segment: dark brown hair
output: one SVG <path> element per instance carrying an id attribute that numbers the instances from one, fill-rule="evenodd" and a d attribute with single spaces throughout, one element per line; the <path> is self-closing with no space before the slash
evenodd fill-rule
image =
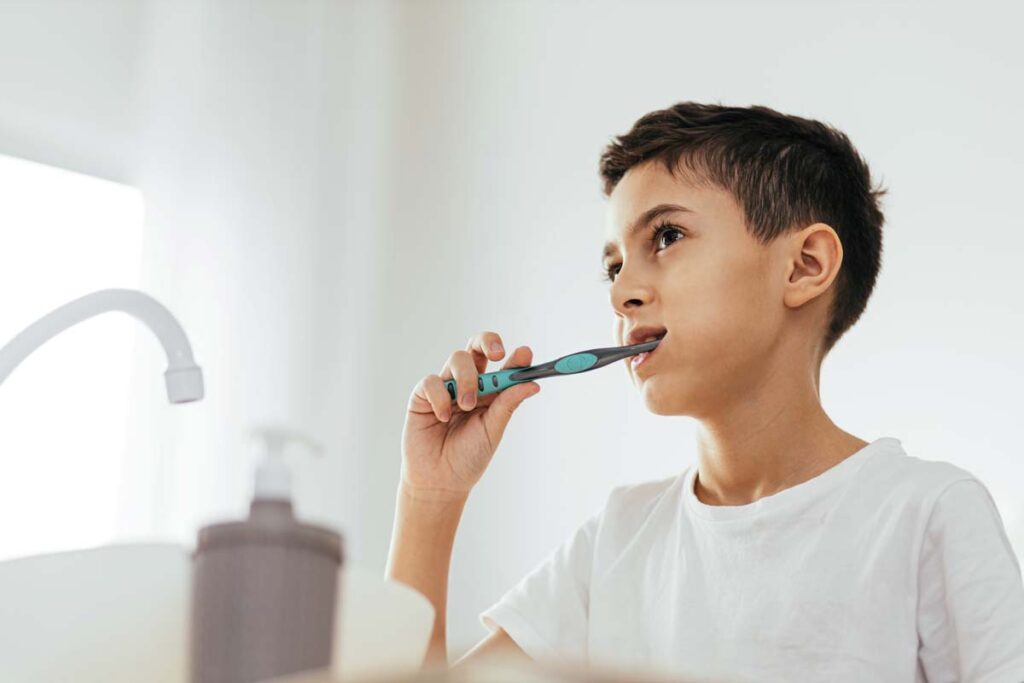
<path id="1" fill-rule="evenodd" d="M 600 157 L 600 172 L 606 197 L 630 168 L 650 159 L 661 159 L 669 172 L 699 186 L 709 182 L 731 193 L 745 212 L 747 230 L 763 245 L 784 234 L 821 221 L 831 226 L 842 241 L 844 255 L 840 271 L 833 284 L 834 293 L 824 340 L 823 357 L 861 315 L 874 288 L 881 264 L 883 215 L 878 202 L 888 190 L 872 188 L 869 168 L 844 133 L 821 122 L 781 113 L 763 106 L 736 107 L 683 101 L 668 108 L 646 114 L 626 134 L 613 138 Z"/>

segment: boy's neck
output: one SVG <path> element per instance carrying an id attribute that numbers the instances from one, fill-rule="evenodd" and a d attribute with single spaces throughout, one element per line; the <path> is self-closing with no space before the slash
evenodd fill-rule
<path id="1" fill-rule="evenodd" d="M 758 411 L 756 403 L 745 402 L 727 418 L 715 420 L 702 420 L 698 438 L 698 472 L 695 483 L 695 495 L 704 504 L 734 506 L 747 504 L 812 479 L 868 445 L 865 441 L 844 431 L 835 425 L 823 410 L 815 389 L 811 387 L 794 401 L 767 404 L 775 406 L 771 411 Z"/>

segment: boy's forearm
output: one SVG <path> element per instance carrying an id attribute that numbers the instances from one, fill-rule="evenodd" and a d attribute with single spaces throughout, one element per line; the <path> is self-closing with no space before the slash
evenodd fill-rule
<path id="1" fill-rule="evenodd" d="M 450 562 L 455 536 L 466 498 L 451 500 L 436 500 L 422 494 L 413 494 L 400 484 L 396 498 L 396 509 L 391 543 L 385 576 L 408 585 L 425 595 L 435 608 L 435 619 L 429 646 L 424 662 L 424 666 L 435 666 L 439 663 L 447 664 L 446 625 L 446 604 Z"/>

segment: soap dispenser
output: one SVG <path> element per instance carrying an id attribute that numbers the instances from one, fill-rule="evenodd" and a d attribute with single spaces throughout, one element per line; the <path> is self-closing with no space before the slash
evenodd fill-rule
<path id="1" fill-rule="evenodd" d="M 254 492 L 248 519 L 211 524 L 200 529 L 194 554 L 190 641 L 191 683 L 252 683 L 305 670 L 330 668 L 339 584 L 338 579 L 343 560 L 342 536 L 330 529 L 298 521 L 293 514 L 290 486 L 292 477 L 283 457 L 287 443 L 302 444 L 317 455 L 323 448 L 301 434 L 281 427 L 263 426 L 254 431 L 263 444 L 263 458 L 256 471 Z"/>

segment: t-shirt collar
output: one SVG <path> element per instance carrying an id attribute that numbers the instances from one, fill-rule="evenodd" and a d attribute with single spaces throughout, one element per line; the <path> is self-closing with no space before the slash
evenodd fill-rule
<path id="1" fill-rule="evenodd" d="M 822 473 L 806 481 L 745 505 L 733 506 L 708 505 L 700 501 L 693 490 L 699 468 L 696 464 L 689 466 L 683 477 L 684 496 L 686 504 L 695 515 L 710 520 L 731 520 L 760 515 L 826 494 L 851 478 L 870 457 L 883 452 L 903 453 L 901 441 L 893 437 L 880 437 Z"/>

